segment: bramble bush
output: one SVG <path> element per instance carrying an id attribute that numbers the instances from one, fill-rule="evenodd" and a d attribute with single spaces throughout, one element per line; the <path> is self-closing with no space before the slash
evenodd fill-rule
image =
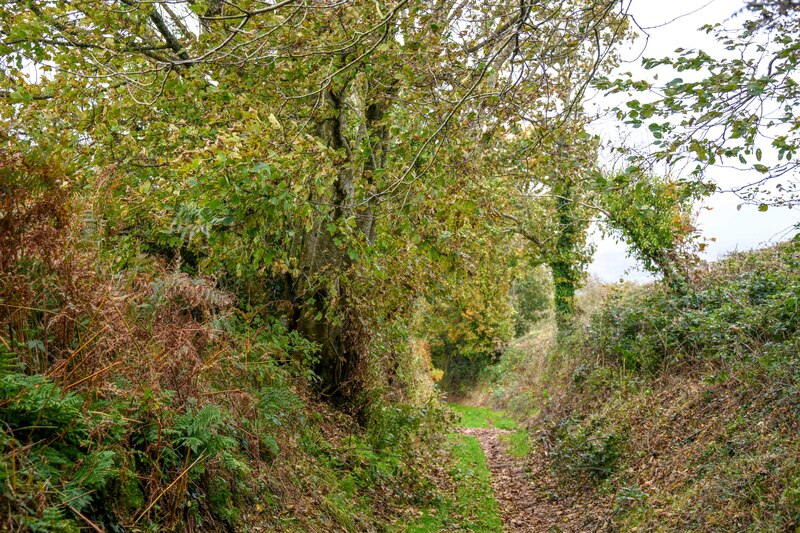
<path id="1" fill-rule="evenodd" d="M 766 349 L 773 350 L 780 345 L 784 354 L 794 353 L 790 348 L 797 345 L 800 320 L 800 239 L 758 252 L 758 261 L 753 253 L 736 254 L 714 266 L 711 272 L 686 293 L 677 293 L 658 285 L 615 294 L 606 306 L 592 318 L 588 335 L 595 344 L 597 354 L 609 362 L 616 363 L 627 369 L 652 374 L 671 364 L 694 359 L 734 360 L 756 356 Z"/>

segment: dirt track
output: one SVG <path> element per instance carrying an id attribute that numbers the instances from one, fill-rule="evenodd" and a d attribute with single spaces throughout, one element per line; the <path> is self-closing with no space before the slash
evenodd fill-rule
<path id="1" fill-rule="evenodd" d="M 500 509 L 505 531 L 513 533 L 532 532 L 577 532 L 612 531 L 609 522 L 597 517 L 603 513 L 592 512 L 593 503 L 587 501 L 584 494 L 556 495 L 559 491 L 552 484 L 553 480 L 542 464 L 528 463 L 524 460 L 510 456 L 505 451 L 505 445 L 499 437 L 509 431 L 493 428 L 481 428 L 479 429 L 462 429 L 461 433 L 476 437 L 479 441 L 484 452 L 491 475 L 491 483 L 494 495 Z"/>

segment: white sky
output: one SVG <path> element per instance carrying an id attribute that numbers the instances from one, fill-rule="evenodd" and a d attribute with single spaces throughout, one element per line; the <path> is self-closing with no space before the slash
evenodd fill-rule
<path id="1" fill-rule="evenodd" d="M 648 28 L 649 40 L 642 36 L 622 53 L 624 62 L 619 72 L 633 72 L 636 79 L 652 79 L 652 73 L 642 69 L 640 54 L 645 57 L 661 57 L 672 55 L 676 48 L 692 49 L 700 48 L 714 55 L 722 49 L 710 36 L 696 30 L 703 24 L 721 22 L 736 26 L 738 19 L 733 15 L 744 6 L 743 0 L 712 0 L 708 3 L 696 0 L 673 0 L 666 2 L 647 0 L 632 0 L 630 12 L 641 27 Z M 740 200 L 731 194 L 718 194 L 707 200 L 704 205 L 711 210 L 700 209 L 698 225 L 706 238 L 715 238 L 717 242 L 711 242 L 705 257 L 709 261 L 733 251 L 750 249 L 772 242 L 792 237 L 796 231 L 791 228 L 800 222 L 800 209 L 771 208 L 766 212 L 759 212 L 756 206 L 744 205 L 737 211 Z M 608 239 L 602 240 L 596 235 L 593 240 L 597 245 L 597 251 L 588 271 L 606 281 L 615 281 L 621 278 L 643 281 L 650 278 L 647 273 L 636 269 L 635 261 L 627 257 L 626 246 Z M 592 131 L 606 138 L 616 138 L 622 135 L 631 135 L 634 141 L 644 143 L 653 139 L 647 130 L 625 130 L 612 120 L 597 121 Z M 747 179 L 740 172 L 714 167 L 707 174 L 718 183 L 728 185 L 734 180 Z M 621 96 L 619 101 L 610 102 L 611 107 L 625 100 Z"/>

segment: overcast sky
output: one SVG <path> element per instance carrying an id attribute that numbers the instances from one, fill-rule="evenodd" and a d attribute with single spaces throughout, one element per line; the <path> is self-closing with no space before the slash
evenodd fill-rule
<path id="1" fill-rule="evenodd" d="M 619 70 L 633 72 L 635 77 L 647 79 L 653 74 L 641 68 L 641 55 L 648 57 L 661 57 L 673 54 L 676 48 L 700 48 L 712 54 L 720 52 L 720 48 L 711 37 L 696 30 L 705 23 L 726 22 L 735 27 L 740 19 L 734 16 L 744 5 L 743 0 L 713 0 L 709 2 L 694 0 L 673 0 L 666 2 L 647 0 L 632 0 L 630 11 L 639 26 L 645 28 L 650 37 L 641 36 L 630 46 L 623 50 L 624 65 Z M 743 206 L 737 211 L 740 200 L 731 194 L 718 194 L 706 201 L 704 206 L 711 210 L 699 209 L 698 224 L 706 238 L 716 238 L 707 249 L 706 259 L 711 260 L 735 250 L 746 250 L 793 236 L 795 232 L 792 227 L 800 222 L 800 209 L 772 208 L 765 212 L 759 212 L 755 206 Z M 622 279 L 648 280 L 648 274 L 636 269 L 635 261 L 628 258 L 625 245 L 608 240 L 601 240 L 596 235 L 597 251 L 589 271 L 607 282 Z M 612 120 L 599 120 L 592 131 L 606 138 L 620 137 L 620 125 Z M 748 178 L 739 172 L 719 168 L 710 170 L 707 175 L 721 184 Z M 636 141 L 646 142 L 651 139 L 648 131 L 625 132 Z"/>

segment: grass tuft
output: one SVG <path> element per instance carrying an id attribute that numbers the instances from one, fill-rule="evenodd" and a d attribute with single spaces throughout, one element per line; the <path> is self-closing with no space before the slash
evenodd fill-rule
<path id="1" fill-rule="evenodd" d="M 459 404 L 448 404 L 449 408 L 453 410 L 460 418 L 460 426 L 466 428 L 486 428 L 493 427 L 506 430 L 512 430 L 516 428 L 516 422 L 502 411 L 492 409 L 483 407 L 467 406 Z"/>

